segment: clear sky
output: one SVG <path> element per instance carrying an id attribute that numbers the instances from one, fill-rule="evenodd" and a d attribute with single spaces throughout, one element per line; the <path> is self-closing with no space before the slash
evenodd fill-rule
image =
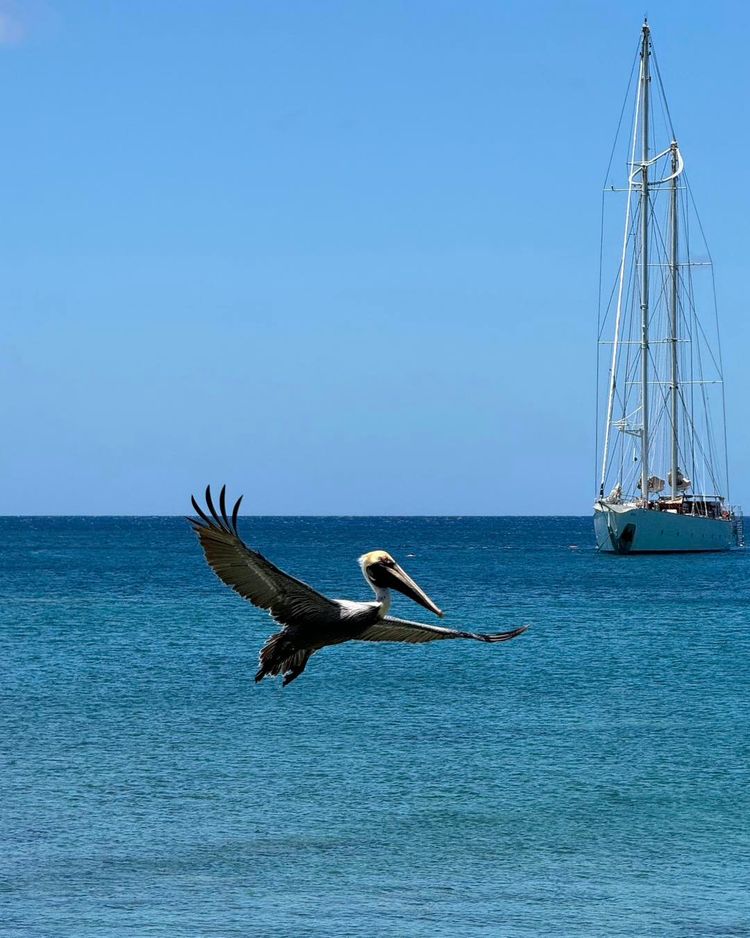
<path id="1" fill-rule="evenodd" d="M 644 3 L 396 0 L 236 0 L 1 1 L 0 10 L 0 103 L 4 130 L 0 184 L 0 339 L 0 514 L 169 514 L 186 512 L 190 492 L 225 480 L 255 514 L 586 514 L 594 493 L 594 369 L 601 186 L 644 11 Z M 728 389 L 733 497 L 750 508 L 748 323 L 748 120 L 750 4 L 657 1 L 647 7 L 671 109 L 717 268 Z"/>

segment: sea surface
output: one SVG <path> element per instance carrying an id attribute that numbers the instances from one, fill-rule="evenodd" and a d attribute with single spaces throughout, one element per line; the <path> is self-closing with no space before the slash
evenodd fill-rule
<path id="1" fill-rule="evenodd" d="M 244 518 L 240 523 L 246 539 L 283 567 L 335 597 L 370 598 L 355 559 L 367 549 L 387 548 L 447 613 L 444 624 L 493 631 L 531 622 L 530 631 L 506 645 L 446 642 L 425 646 L 347 644 L 315 654 L 302 677 L 283 691 L 278 682 L 253 683 L 259 648 L 274 624 L 213 577 L 186 522 L 175 518 L 8 518 L 0 520 L 0 936 L 51 938 L 223 938 L 227 936 L 519 936 L 671 936 L 750 936 L 750 552 L 703 556 L 621 557 L 595 554 L 590 518 Z M 430 622 L 430 614 L 399 596 L 393 612 Z"/>

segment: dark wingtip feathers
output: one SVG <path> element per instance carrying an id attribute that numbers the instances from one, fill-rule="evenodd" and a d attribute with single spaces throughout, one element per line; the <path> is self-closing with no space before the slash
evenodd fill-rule
<path id="1" fill-rule="evenodd" d="M 216 524 L 220 529 L 225 530 L 221 520 L 214 505 L 209 484 L 209 486 L 207 486 L 205 496 L 207 505 Z"/>
<path id="2" fill-rule="evenodd" d="M 525 625 L 509 631 L 493 634 L 487 634 L 479 635 L 478 637 L 485 642 L 494 643 L 502 642 L 510 640 L 525 632 L 529 627 L 529 625 Z"/>
<path id="3" fill-rule="evenodd" d="M 192 505 L 198 516 L 206 523 L 210 525 L 211 524 L 210 520 L 201 508 L 193 495 L 191 495 L 191 499 Z"/>
<path id="4" fill-rule="evenodd" d="M 195 497 L 191 494 L 191 504 L 202 523 L 193 518 L 186 518 L 197 528 L 211 527 L 239 537 L 237 523 L 239 508 L 244 496 L 240 496 L 234 506 L 230 522 L 226 506 L 226 485 L 222 486 L 219 497 L 219 503 L 220 513 L 216 510 L 209 485 L 206 489 L 205 496 L 206 503 L 212 517 L 208 516 L 198 503 Z"/>
<path id="5" fill-rule="evenodd" d="M 238 534 L 237 525 L 238 514 L 240 505 L 244 496 L 241 495 L 238 499 L 234 507 L 232 514 L 231 524 L 235 534 Z"/>

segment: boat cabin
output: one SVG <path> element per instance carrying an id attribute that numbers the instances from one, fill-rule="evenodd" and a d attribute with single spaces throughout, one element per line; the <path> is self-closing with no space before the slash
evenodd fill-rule
<path id="1" fill-rule="evenodd" d="M 718 519 L 727 518 L 728 514 L 724 508 L 724 498 L 719 496 L 713 496 L 690 494 L 692 495 L 683 494 L 675 497 L 668 496 L 662 497 L 651 503 L 656 509 L 686 515 Z"/>

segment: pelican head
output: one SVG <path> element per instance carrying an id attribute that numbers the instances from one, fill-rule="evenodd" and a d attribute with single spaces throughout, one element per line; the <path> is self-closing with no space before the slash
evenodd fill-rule
<path id="1" fill-rule="evenodd" d="M 442 618 L 444 614 L 436 605 L 387 552 L 382 550 L 377 550 L 366 553 L 358 559 L 365 578 L 375 591 L 377 596 L 380 591 L 394 589 L 400 592 Z"/>

